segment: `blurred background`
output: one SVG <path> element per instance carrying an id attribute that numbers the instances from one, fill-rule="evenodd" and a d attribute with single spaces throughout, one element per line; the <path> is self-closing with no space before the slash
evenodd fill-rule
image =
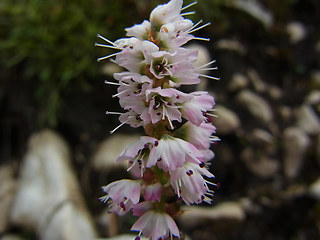
<path id="1" fill-rule="evenodd" d="M 95 59 L 115 52 L 111 50 L 94 47 L 97 32 L 113 41 L 126 36 L 124 29 L 146 20 L 154 7 L 168 1 L 130 0 L 1 0 L 0 7 L 0 238 L 13 240 L 26 239 L 89 239 L 95 237 L 105 238 L 128 233 L 134 218 L 130 216 L 122 217 L 107 214 L 107 207 L 97 199 L 103 195 L 100 187 L 112 181 L 128 176 L 124 166 L 117 166 L 112 162 L 126 144 L 134 141 L 145 132 L 141 129 L 135 129 L 125 126 L 110 136 L 109 132 L 119 124 L 117 117 L 105 115 L 105 111 L 121 111 L 117 99 L 110 96 L 116 93 L 116 87 L 104 84 L 105 80 L 112 81 L 112 73 L 121 70 L 108 61 L 97 63 Z M 213 147 L 215 156 L 210 167 L 220 185 L 212 205 L 186 207 L 186 213 L 178 221 L 181 230 L 193 240 L 245 240 L 258 239 L 287 240 L 320 239 L 320 0 L 201 0 L 189 10 L 195 10 L 197 14 L 186 17 L 195 21 L 211 22 L 210 26 L 195 33 L 196 37 L 210 37 L 210 42 L 192 42 L 194 47 L 201 51 L 201 61 L 208 62 L 214 58 L 219 69 L 211 74 L 220 77 L 221 81 L 203 80 L 199 89 L 208 91 L 215 96 L 218 119 L 214 119 L 218 136 L 223 140 Z M 185 0 L 184 6 L 193 1 Z"/>

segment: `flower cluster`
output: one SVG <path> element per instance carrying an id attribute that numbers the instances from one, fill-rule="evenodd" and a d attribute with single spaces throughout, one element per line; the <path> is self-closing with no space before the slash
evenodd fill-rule
<path id="1" fill-rule="evenodd" d="M 122 72 L 113 74 L 116 82 L 105 82 L 109 84 L 118 85 L 117 92 L 114 96 L 119 98 L 120 105 L 126 111 L 123 113 L 107 112 L 107 114 L 119 114 L 120 125 L 110 132 L 112 133 L 124 124 L 128 124 L 133 127 L 144 127 L 147 136 L 142 136 L 140 140 L 127 147 L 118 157 L 116 161 L 128 161 L 128 170 L 134 175 L 134 180 L 127 179 L 116 181 L 102 188 L 106 195 L 100 199 L 109 203 L 110 210 L 120 215 L 125 214 L 131 210 L 134 215 L 139 217 L 130 230 L 140 232 L 135 239 L 140 239 L 141 234 L 153 240 L 180 237 L 178 228 L 173 219 L 181 213 L 180 203 L 191 204 L 198 204 L 204 201 L 210 203 L 213 191 L 209 189 L 208 184 L 213 184 L 205 179 L 215 177 L 207 169 L 207 163 L 214 155 L 210 148 L 211 143 L 219 139 L 211 135 L 215 132 L 215 127 L 211 124 L 211 120 L 214 104 L 214 98 L 204 91 L 197 91 L 189 93 L 182 92 L 179 87 L 185 85 L 199 84 L 201 77 L 217 79 L 206 75 L 202 72 L 217 69 L 210 66 L 214 61 L 197 68 L 194 63 L 197 59 L 197 51 L 181 47 L 190 40 L 209 40 L 205 38 L 195 37 L 192 33 L 210 24 L 201 25 L 201 20 L 196 24 L 183 17 L 194 12 L 180 13 L 197 2 L 182 7 L 184 0 L 172 0 L 168 3 L 157 7 L 151 12 L 150 20 L 126 29 L 128 38 L 123 38 L 113 42 L 99 35 L 97 36 L 109 44 L 95 44 L 98 46 L 112 48 L 120 51 L 98 59 L 98 61 L 114 57 L 113 61 L 126 70 Z"/>

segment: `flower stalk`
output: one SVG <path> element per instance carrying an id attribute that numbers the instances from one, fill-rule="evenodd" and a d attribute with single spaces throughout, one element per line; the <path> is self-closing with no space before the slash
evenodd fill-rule
<path id="1" fill-rule="evenodd" d="M 119 98 L 119 102 L 124 111 L 123 113 L 109 111 L 105 113 L 119 115 L 120 125 L 113 129 L 111 134 L 123 125 L 128 124 L 132 127 L 143 127 L 147 136 L 141 137 L 138 141 L 128 146 L 117 158 L 117 162 L 128 161 L 128 171 L 132 173 L 133 179 L 124 179 L 109 184 L 101 189 L 107 194 L 99 199 L 109 204 L 110 211 L 122 216 L 130 211 L 138 218 L 130 230 L 138 232 L 137 240 L 143 235 L 153 240 L 164 239 L 183 239 L 174 220 L 182 213 L 181 207 L 182 203 L 189 204 L 211 203 L 213 194 L 208 185 L 216 185 L 205 179 L 215 177 L 208 169 L 208 162 L 213 158 L 214 154 L 210 148 L 211 144 L 219 139 L 213 135 L 216 128 L 211 124 L 215 105 L 214 98 L 204 91 L 197 91 L 188 93 L 180 91 L 180 86 L 198 84 L 201 77 L 218 80 L 218 78 L 203 74 L 203 71 L 217 70 L 211 66 L 215 60 L 196 68 L 194 64 L 198 57 L 197 51 L 181 47 L 191 40 L 208 40 L 208 38 L 195 37 L 192 33 L 210 25 L 210 22 L 200 26 L 202 20 L 195 24 L 190 20 L 183 17 L 194 13 L 193 11 L 182 13 L 182 12 L 197 3 L 195 2 L 183 7 L 183 0 L 171 0 L 166 4 L 157 6 L 151 13 L 150 20 L 126 29 L 127 37 L 113 42 L 98 34 L 98 38 L 108 44 L 95 43 L 96 46 L 117 50 L 117 52 L 98 58 L 98 61 L 109 59 L 124 68 L 123 72 L 114 74 L 115 82 L 106 81 L 107 84 L 118 86 L 117 91 L 113 96 Z"/>

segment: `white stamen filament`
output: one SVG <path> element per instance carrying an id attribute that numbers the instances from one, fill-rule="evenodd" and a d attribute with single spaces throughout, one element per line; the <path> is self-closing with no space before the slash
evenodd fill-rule
<path id="1" fill-rule="evenodd" d="M 197 37 L 192 38 L 195 40 L 208 41 L 210 41 L 210 38 L 205 38 Z"/>
<path id="2" fill-rule="evenodd" d="M 106 114 L 109 115 L 120 115 L 123 113 L 117 112 L 106 111 Z"/>
<path id="3" fill-rule="evenodd" d="M 190 31 L 188 31 L 188 33 L 192 33 L 206 27 L 212 24 L 209 22 L 201 26 Z"/>
<path id="4" fill-rule="evenodd" d="M 205 114 L 212 117 L 217 117 L 219 116 L 214 114 L 208 113 Z"/>
<path id="5" fill-rule="evenodd" d="M 106 80 L 104 82 L 105 84 L 114 85 L 120 86 L 121 84 L 120 83 L 110 82 Z"/>
<path id="6" fill-rule="evenodd" d="M 182 16 L 192 15 L 195 14 L 195 11 L 190 11 L 192 12 L 188 12 L 180 14 Z"/>
<path id="7" fill-rule="evenodd" d="M 216 80 L 220 80 L 220 78 L 215 77 L 203 74 L 199 74 L 199 76 L 204 77 L 210 79 Z"/>
<path id="8" fill-rule="evenodd" d="M 96 43 L 95 42 L 95 46 L 109 48 L 113 49 L 122 50 L 121 48 L 115 46 L 102 44 Z"/>
<path id="9" fill-rule="evenodd" d="M 219 68 L 217 67 L 213 67 L 211 68 L 198 68 L 198 70 L 205 71 L 216 70 Z"/>
<path id="10" fill-rule="evenodd" d="M 188 8 L 198 3 L 197 2 L 196 0 L 195 2 L 191 3 L 186 6 L 182 8 L 181 7 L 181 11 L 183 11 Z"/>
<path id="11" fill-rule="evenodd" d="M 197 67 L 197 69 L 201 69 L 212 64 L 216 62 L 216 60 L 213 60 L 201 66 Z"/>
<path id="12" fill-rule="evenodd" d="M 109 58 L 117 55 L 119 53 L 113 53 L 115 54 L 111 54 L 97 59 L 98 63 L 99 62 L 101 61 Z"/>
<path id="13" fill-rule="evenodd" d="M 129 89 L 127 89 L 125 90 L 120 92 L 116 94 L 112 95 L 113 98 L 125 93 L 129 91 Z"/>
<path id="14" fill-rule="evenodd" d="M 110 134 L 112 134 L 118 129 L 128 122 L 129 121 L 126 121 L 122 123 L 112 130 L 111 129 Z"/>
<path id="15" fill-rule="evenodd" d="M 115 47 L 117 47 L 117 45 L 116 45 L 111 41 L 104 37 L 99 34 L 97 34 L 97 37 L 107 42 Z"/>

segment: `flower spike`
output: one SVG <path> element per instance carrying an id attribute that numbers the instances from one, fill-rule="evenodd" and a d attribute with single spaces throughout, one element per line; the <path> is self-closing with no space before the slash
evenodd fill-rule
<path id="1" fill-rule="evenodd" d="M 214 108 L 215 103 L 214 99 L 207 91 L 183 92 L 180 87 L 184 85 L 194 85 L 200 83 L 202 77 L 217 80 L 220 78 L 207 75 L 205 71 L 212 71 L 217 69 L 213 60 L 200 66 L 195 65 L 198 55 L 198 51 L 182 47 L 190 40 L 210 41 L 210 38 L 194 37 L 193 33 L 211 25 L 200 20 L 195 24 L 185 17 L 195 13 L 194 11 L 182 12 L 196 4 L 196 0 L 182 8 L 183 0 L 171 0 L 166 4 L 160 5 L 151 12 L 149 20 L 125 29 L 128 37 L 119 39 L 113 42 L 99 34 L 96 36 L 107 44 L 95 43 L 95 46 L 118 50 L 118 52 L 96 59 L 100 61 L 107 59 L 124 68 L 123 72 L 113 74 L 115 81 L 104 81 L 109 85 L 117 86 L 116 92 L 111 96 L 119 99 L 119 103 L 124 112 L 105 111 L 107 115 L 115 115 L 119 117 L 120 124 L 110 131 L 110 135 L 126 124 L 134 128 L 143 127 L 146 135 L 130 145 L 117 157 L 116 162 L 128 162 L 127 170 L 135 180 L 126 179 L 113 182 L 102 188 L 106 195 L 100 198 L 103 203 L 107 203 L 111 212 L 123 215 L 131 211 L 138 218 L 130 230 L 138 232 L 134 240 L 140 240 L 143 235 L 151 240 L 180 238 L 180 233 L 174 219 L 181 213 L 181 202 L 188 204 L 211 203 L 215 192 L 210 188 L 219 186 L 205 179 L 215 177 L 210 171 L 210 160 L 214 157 L 214 153 L 210 148 L 221 140 L 215 135 L 216 128 L 212 124 L 212 118 L 217 117 Z"/>

